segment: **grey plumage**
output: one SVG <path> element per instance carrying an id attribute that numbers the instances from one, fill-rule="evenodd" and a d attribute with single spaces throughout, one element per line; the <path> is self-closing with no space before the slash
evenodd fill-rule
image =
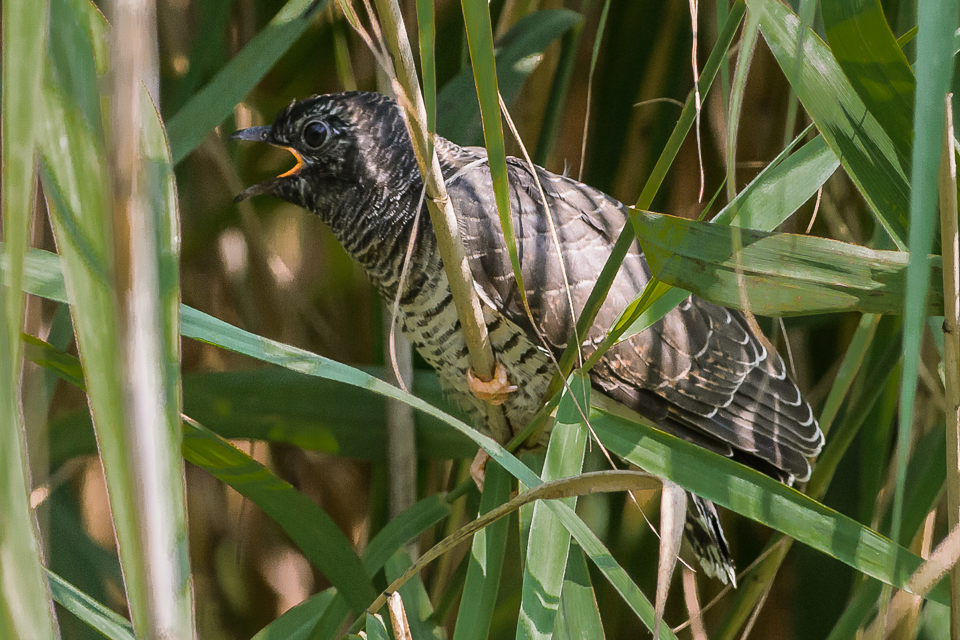
<path id="1" fill-rule="evenodd" d="M 397 103 L 375 93 L 348 93 L 312 98 L 292 104 L 278 116 L 273 126 L 242 130 L 236 137 L 287 147 L 299 158 L 297 169 L 245 191 L 239 198 L 268 192 L 313 211 L 327 223 L 348 252 L 364 267 L 372 283 L 391 302 L 400 286 L 400 325 L 427 362 L 436 368 L 446 390 L 479 419 L 484 415 L 482 403 L 469 392 L 465 379 L 469 361 L 426 209 L 415 215 L 423 185 Z M 570 339 L 576 320 L 628 216 L 624 206 L 607 195 L 577 181 L 536 168 L 562 250 L 558 254 L 535 178 L 526 162 L 508 158 L 511 208 L 528 301 L 543 344 L 523 309 L 500 228 L 484 148 L 463 148 L 438 137 L 435 146 L 455 210 L 495 352 L 518 388 L 503 405 L 512 428 L 521 429 L 540 406 L 554 368 L 547 349 L 558 355 Z M 779 355 L 768 350 L 739 313 L 690 297 L 648 330 L 612 348 L 590 372 L 593 387 L 656 422 L 664 430 L 755 467 L 788 483 L 809 478 L 811 458 L 818 454 L 824 439 L 811 409 L 788 374 Z M 637 296 L 651 275 L 638 243 L 634 242 L 591 330 L 581 338 L 585 354 L 593 351 L 623 308 Z M 713 504 L 692 500 L 688 522 L 689 536 L 708 573 L 724 579 L 733 578 L 733 569 Z M 419 231 L 406 280 L 399 284 L 403 256 L 415 223 Z M 569 299 L 561 267 L 561 255 L 569 290 Z"/>

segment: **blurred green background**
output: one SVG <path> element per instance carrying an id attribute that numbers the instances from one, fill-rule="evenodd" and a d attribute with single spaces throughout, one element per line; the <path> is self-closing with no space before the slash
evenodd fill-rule
<path id="1" fill-rule="evenodd" d="M 232 198 L 246 186 L 280 174 L 294 163 L 285 151 L 228 141 L 237 128 L 267 124 L 293 99 L 346 90 L 383 90 L 386 84 L 375 60 L 334 1 L 302 7 L 306 27 L 224 122 L 208 133 L 194 99 L 284 6 L 273 0 L 168 0 L 157 4 L 160 82 L 157 103 L 174 150 L 180 229 L 180 297 L 184 304 L 253 333 L 385 376 L 384 305 L 326 227 L 309 213 L 265 196 L 236 205 Z M 503 93 L 527 149 L 549 170 L 578 177 L 626 203 L 636 203 L 681 114 L 699 73 L 732 11 L 725 1 L 700 3 L 696 41 L 691 28 L 691 5 L 683 0 L 492 0 L 489 5 Z M 390 521 L 384 418 L 390 410 L 381 397 L 331 381 L 301 376 L 198 340 L 184 339 L 181 345 L 184 413 L 228 439 L 322 507 L 359 551 Z M 867 318 L 852 311 L 777 319 L 758 318 L 818 414 L 834 392 L 847 442 L 822 498 L 822 504 L 886 534 L 884 515 L 894 489 L 900 317 Z M 199 638 L 251 638 L 273 619 L 330 584 L 274 520 L 204 469 L 186 464 L 190 565 Z M 106 492 L 84 392 L 30 365 L 25 372 L 24 392 L 34 491 L 49 568 L 89 595 L 124 615 L 126 606 Z M 714 216 L 813 121 L 761 34 L 741 80 L 734 71 L 745 46 L 739 31 L 690 135 L 681 144 L 649 209 L 691 219 Z M 752 627 L 751 638 L 826 638 L 851 605 L 851 595 L 864 592 L 865 578 L 842 562 L 797 544 L 773 579 L 757 577 L 767 591 Z M 924 329 L 915 417 L 910 431 L 914 450 L 907 505 L 920 514 L 902 543 L 919 555 L 947 532 L 945 509 L 936 510 L 944 488 L 942 345 L 935 330 Z M 460 2 L 435 0 L 438 133 L 463 145 L 483 144 Z M 582 497 L 577 510 L 652 601 L 656 586 L 657 539 L 646 521 L 658 519 L 659 493 L 637 493 L 639 507 L 621 493 Z M 477 446 L 437 421 L 418 415 L 417 497 L 467 486 L 450 519 L 420 536 L 422 551 L 474 515 L 480 498 L 466 472 Z M 894 249 L 845 164 L 777 230 L 829 238 L 879 249 Z M 437 614 L 430 622 L 452 635 L 469 545 L 461 545 L 420 576 Z M 705 614 L 706 637 L 737 637 L 753 607 L 746 580 L 737 593 L 699 576 L 700 605 L 722 596 Z M 520 528 L 513 514 L 491 638 L 515 637 L 522 582 Z M 648 637 L 649 632 L 592 564 L 590 570 L 606 639 Z M 30 298 L 25 331 L 76 355 L 65 305 Z M 773 537 L 770 528 L 725 512 L 724 525 L 739 570 L 747 569 Z M 880 14 L 912 64 L 916 45 L 909 32 L 917 23 L 916 2 L 890 0 Z M 945 608 L 917 605 L 897 637 L 945 638 Z M 433 373 L 414 355 L 417 395 L 448 410 Z M 674 628 L 689 618 L 678 570 L 665 618 Z M 63 638 L 95 638 L 101 635 L 61 608 L 57 612 Z M 53 1 L 51 32 L 83 11 L 80 2 Z M 813 1 L 791 5 L 824 38 L 826 20 Z M 53 235 L 42 211 L 35 218 L 33 246 L 55 251 Z M 853 372 L 841 365 L 855 335 L 866 341 Z M 415 2 L 400 2 L 412 43 L 417 41 Z M 588 452 L 585 470 L 609 467 L 596 447 Z M 880 3 L 847 3 L 875 16 Z M 518 144 L 507 136 L 507 153 L 520 155 Z M 913 140 L 913 132 L 896 132 L 890 138 Z M 730 158 L 730 127 L 738 131 Z M 836 37 L 826 43 L 842 58 Z M 878 601 L 868 597 L 864 620 Z M 378 573 L 376 590 L 388 582 Z"/>

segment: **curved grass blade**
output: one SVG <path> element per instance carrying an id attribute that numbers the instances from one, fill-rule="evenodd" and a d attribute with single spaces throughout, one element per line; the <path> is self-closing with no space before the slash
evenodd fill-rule
<path id="1" fill-rule="evenodd" d="M 799 19 L 788 7 L 777 0 L 747 0 L 748 7 L 759 16 L 763 35 L 781 68 L 806 110 L 842 163 L 846 171 L 867 202 L 877 219 L 901 250 L 906 249 L 910 189 L 907 177 L 908 168 L 897 154 L 895 143 L 860 98 L 843 73 L 829 49 L 811 29 L 803 32 L 802 46 L 798 48 L 801 29 Z"/>
<path id="2" fill-rule="evenodd" d="M 253 640 L 259 640 L 315 638 L 335 638 L 349 616 L 349 608 L 343 596 L 332 588 L 308 599 L 279 617 L 262 630 Z M 441 496 L 433 495 L 420 501 L 392 520 L 369 542 L 361 560 L 367 577 L 371 579 L 380 571 L 395 553 L 420 534 L 450 515 L 450 508 Z"/>
<path id="3" fill-rule="evenodd" d="M 167 123 L 174 166 L 184 158 L 216 127 L 231 114 L 234 108 L 304 32 L 311 23 L 314 16 L 326 5 L 326 0 L 288 0 L 263 31 L 259 33 L 202 89 L 187 102 Z"/>
<path id="4" fill-rule="evenodd" d="M 236 352 L 304 374 L 328 379 L 373 392 L 379 395 L 403 401 L 424 413 L 437 418 L 473 440 L 514 476 L 529 486 L 537 486 L 540 482 L 538 478 L 503 448 L 492 440 L 480 434 L 462 421 L 438 409 L 432 405 L 356 368 L 251 333 L 184 305 L 181 309 L 181 335 Z M 24 288 L 27 292 L 61 302 L 67 301 L 58 255 L 46 251 L 31 249 L 28 253 L 24 273 Z"/>
<path id="5" fill-rule="evenodd" d="M 916 82 L 910 65 L 888 24 L 879 0 L 836 0 L 821 4 L 825 33 L 834 57 L 866 107 L 891 138 L 902 166 L 909 171 L 913 139 L 913 117 Z"/>
<path id="6" fill-rule="evenodd" d="M 324 574 L 343 596 L 354 612 L 359 614 L 377 596 L 356 553 L 335 523 L 319 506 L 257 462 L 196 422 L 188 419 L 184 424 L 183 455 L 190 462 L 204 469 L 255 503 L 286 532 L 314 565 Z"/>
<path id="7" fill-rule="evenodd" d="M 599 613 L 596 597 L 591 581 L 584 554 L 579 545 L 571 544 L 561 596 L 560 607 L 553 630 L 553 636 L 559 640 L 603 640 L 604 636 L 602 620 Z"/>
<path id="8" fill-rule="evenodd" d="M 534 504 L 524 568 L 520 616 L 517 627 L 517 640 L 545 640 L 550 638 L 559 606 L 570 547 L 570 534 L 544 502 Z M 580 411 L 589 407 L 590 383 L 586 375 L 573 375 L 560 402 L 557 419 L 551 434 L 541 477 L 545 482 L 581 473 L 588 432 Z M 576 498 L 563 499 L 571 509 L 576 509 Z"/>
<path id="9" fill-rule="evenodd" d="M 762 523 L 839 560 L 865 574 L 902 589 L 909 578 L 922 562 L 921 558 L 851 519 L 764 475 L 699 447 L 682 441 L 642 424 L 600 410 L 591 413 L 591 424 L 603 444 L 611 451 L 652 474 L 668 478 L 692 492 L 758 522 Z M 943 605 L 947 600 L 947 585 L 943 582 L 927 596 Z"/>
<path id="10" fill-rule="evenodd" d="M 258 632 L 251 640 L 307 640 L 324 614 L 330 607 L 337 595 L 336 589 L 330 588 L 314 595 L 293 607 Z"/>
<path id="11" fill-rule="evenodd" d="M 739 286 L 744 285 L 751 311 L 760 315 L 784 316 L 856 310 L 867 313 L 901 313 L 909 292 L 906 273 L 910 255 L 897 251 L 878 251 L 823 238 L 740 229 L 646 212 L 634 212 L 632 218 L 643 234 L 641 243 L 653 274 L 661 280 L 688 290 L 709 301 L 728 307 L 743 308 Z M 926 304 L 916 303 L 932 315 L 942 314 L 942 291 L 932 290 Z M 921 262 L 926 272 L 941 276 L 940 256 L 929 256 Z M 740 239 L 743 248 L 738 254 L 734 252 L 735 233 Z"/>
<path id="12" fill-rule="evenodd" d="M 483 0 L 461 0 L 464 20 L 483 128 L 487 157 L 501 228 L 517 287 L 524 306 L 528 307 L 525 288 L 518 253 L 510 206 L 509 187 L 500 105 L 501 96 L 499 90 L 489 5 Z"/>
<path id="13" fill-rule="evenodd" d="M 900 391 L 899 426 L 897 444 L 897 483 L 894 494 L 891 538 L 899 538 L 904 504 L 904 486 L 912 434 L 913 414 L 925 318 L 928 312 L 923 303 L 927 296 L 931 275 L 922 258 L 932 249 L 938 219 L 938 184 L 942 149 L 947 145 L 947 153 L 953 156 L 954 135 L 945 135 L 943 130 L 952 131 L 952 124 L 945 121 L 947 94 L 953 74 L 952 41 L 958 18 L 958 5 L 953 1 L 928 2 L 918 6 L 917 72 L 916 107 L 914 114 L 914 141 L 911 180 L 909 249 L 911 254 L 907 275 L 907 294 L 905 300 L 903 334 L 903 365 Z M 960 594 L 953 594 L 951 605 L 952 627 L 955 633 L 960 633 Z M 941 273 L 936 282 L 943 282 Z M 939 286 L 933 290 L 943 292 Z"/>
<path id="14" fill-rule="evenodd" d="M 81 620 L 110 640 L 136 640 L 133 628 L 129 621 L 102 604 L 93 599 L 51 571 L 47 570 L 47 576 L 52 594 L 56 602 L 75 615 Z"/>
<path id="15" fill-rule="evenodd" d="M 58 637 L 50 591 L 43 572 L 37 521 L 29 503 L 29 468 L 20 399 L 22 358 L 20 335 L 24 324 L 23 270 L 36 189 L 36 157 L 41 128 L 43 96 L 38 80 L 44 76 L 47 36 L 48 2 L 8 2 L 2 5 L 2 103 L 0 128 L 3 132 L 0 166 L 2 186 L 2 235 L 6 243 L 3 249 L 5 267 L 0 286 L 0 518 L 3 522 L 0 538 L 0 608 L 0 637 L 34 637 L 44 640 Z"/>
<path id="16" fill-rule="evenodd" d="M 255 370 L 193 374 L 184 377 L 184 412 L 226 439 L 249 439 L 288 443 L 307 450 L 319 451 L 360 460 L 387 460 L 386 411 L 385 400 L 358 388 L 319 378 L 306 376 L 280 368 L 263 368 Z M 89 412 L 86 408 L 60 414 L 50 422 L 50 467 L 53 472 L 73 457 L 96 454 L 96 443 Z M 422 459 L 466 459 L 476 454 L 476 444 L 432 416 L 419 413 L 415 415 L 418 457 Z M 78 360 L 58 350 L 26 344 L 25 354 L 32 361 L 55 372 L 67 382 L 83 388 L 82 371 Z M 445 399 L 434 372 L 418 371 L 415 375 L 413 390 L 415 395 L 456 416 L 457 412 Z M 385 379 L 386 372 L 381 366 L 364 370 L 380 379 Z"/>
<path id="17" fill-rule="evenodd" d="M 498 593 L 510 520 L 502 518 L 477 532 L 473 538 L 466 580 L 453 636 L 453 640 L 484 640 L 488 637 Z M 511 478 L 500 465 L 488 461 L 480 504 L 480 515 L 487 513 L 510 500 Z"/>

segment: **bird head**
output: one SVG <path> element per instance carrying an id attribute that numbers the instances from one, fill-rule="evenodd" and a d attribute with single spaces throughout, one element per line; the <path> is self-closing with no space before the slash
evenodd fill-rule
<path id="1" fill-rule="evenodd" d="M 272 125 L 242 129 L 233 134 L 234 139 L 263 142 L 288 150 L 296 160 L 295 166 L 277 177 L 249 187 L 234 198 L 237 202 L 262 194 L 270 194 L 313 211 L 329 222 L 333 212 L 351 202 L 349 194 L 360 195 L 366 200 L 375 188 L 383 192 L 397 185 L 397 176 L 415 166 L 408 135 L 399 109 L 395 101 L 378 93 L 349 92 L 316 96 L 292 103 L 278 115 Z"/>

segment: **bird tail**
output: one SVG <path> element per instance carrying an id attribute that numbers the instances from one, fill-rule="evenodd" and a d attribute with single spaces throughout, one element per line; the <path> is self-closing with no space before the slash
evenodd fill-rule
<path id="1" fill-rule="evenodd" d="M 685 533 L 701 566 L 707 575 L 717 578 L 725 584 L 731 584 L 736 588 L 736 570 L 721 525 L 717 509 L 711 501 L 690 494 L 685 527 Z"/>

